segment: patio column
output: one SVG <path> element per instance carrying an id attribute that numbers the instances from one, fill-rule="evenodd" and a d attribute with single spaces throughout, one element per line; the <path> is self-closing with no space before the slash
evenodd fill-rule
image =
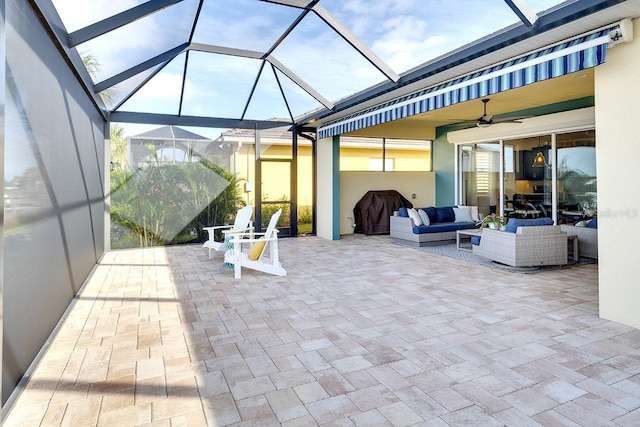
<path id="1" fill-rule="evenodd" d="M 640 169 L 638 163 L 640 156 L 640 147 L 637 136 L 640 132 L 638 121 L 640 114 L 640 88 L 637 71 L 640 67 L 640 42 L 637 38 L 629 43 L 623 43 L 608 51 L 606 63 L 595 69 L 596 146 L 598 186 L 598 236 L 600 312 L 601 317 L 623 323 L 640 329 L 640 289 L 637 278 L 640 274 L 637 251 L 640 240 L 640 200 L 637 196 L 637 188 L 640 181 Z M 640 21 L 634 20 L 634 32 L 637 36 L 640 32 Z"/>
<path id="2" fill-rule="evenodd" d="M 340 240 L 340 223 L 339 219 L 340 205 L 340 175 L 339 160 L 340 140 L 338 135 L 333 137 L 319 140 L 317 146 L 317 199 L 316 220 L 317 236 L 332 240 Z"/>

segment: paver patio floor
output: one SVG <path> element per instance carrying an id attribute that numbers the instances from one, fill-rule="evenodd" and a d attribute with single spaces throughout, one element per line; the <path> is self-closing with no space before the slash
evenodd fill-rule
<path id="1" fill-rule="evenodd" d="M 93 273 L 5 421 L 4 426 L 158 425 L 162 426 L 287 425 L 426 426 L 640 425 L 640 331 L 598 317 L 597 264 L 571 267 L 535 274 L 508 273 L 392 244 L 391 237 L 355 235 L 334 242 L 315 237 L 280 239 L 281 260 L 289 275 L 277 277 L 244 269 L 241 280 L 234 280 L 232 270 L 224 268 L 220 256 L 208 261 L 206 250 L 195 245 L 107 252 Z"/>

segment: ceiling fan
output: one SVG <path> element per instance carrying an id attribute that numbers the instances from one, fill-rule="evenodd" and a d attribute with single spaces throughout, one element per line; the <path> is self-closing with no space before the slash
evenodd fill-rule
<path id="1" fill-rule="evenodd" d="M 501 123 L 523 123 L 519 120 L 527 117 L 509 118 L 498 118 L 494 119 L 492 115 L 487 115 L 487 105 L 490 100 L 489 98 L 484 98 L 486 99 L 482 99 L 484 109 L 483 111 L 483 115 L 474 121 L 478 127 L 488 127 L 494 124 Z"/>

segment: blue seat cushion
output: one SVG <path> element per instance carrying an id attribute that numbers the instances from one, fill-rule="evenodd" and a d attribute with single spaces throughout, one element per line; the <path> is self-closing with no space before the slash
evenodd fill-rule
<path id="1" fill-rule="evenodd" d="M 479 246 L 481 238 L 481 236 L 472 236 L 471 239 L 471 244 L 477 246 Z"/>
<path id="2" fill-rule="evenodd" d="M 589 221 L 586 227 L 588 228 L 597 229 L 597 217 L 595 217 Z"/>
<path id="3" fill-rule="evenodd" d="M 464 229 L 477 228 L 474 222 L 461 222 L 457 223 L 453 222 L 449 222 L 445 223 L 433 223 L 427 226 L 413 226 L 413 233 L 416 234 L 433 233 L 453 231 Z"/>
<path id="4" fill-rule="evenodd" d="M 401 217 L 409 217 L 408 213 L 407 208 L 404 207 L 400 207 L 398 211 L 398 216 Z"/>
<path id="5" fill-rule="evenodd" d="M 549 218 L 521 219 L 523 218 L 510 218 L 504 230 L 508 232 L 515 233 L 518 227 L 525 226 L 541 226 L 552 225 L 554 224 L 553 219 Z"/>
<path id="6" fill-rule="evenodd" d="M 437 207 L 436 210 L 437 218 L 437 222 L 441 223 L 454 222 L 455 220 L 455 213 L 452 207 Z"/>

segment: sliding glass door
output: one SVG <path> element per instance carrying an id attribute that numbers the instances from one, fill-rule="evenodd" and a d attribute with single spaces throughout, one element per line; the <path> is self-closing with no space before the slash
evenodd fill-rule
<path id="1" fill-rule="evenodd" d="M 498 213 L 509 217 L 528 218 L 551 217 L 557 224 L 577 222 L 595 217 L 597 213 L 597 188 L 595 145 L 595 131 L 588 130 L 561 134 L 546 134 L 494 142 L 461 145 L 458 152 L 459 192 L 458 202 L 465 205 L 477 205 L 481 214 Z"/>

